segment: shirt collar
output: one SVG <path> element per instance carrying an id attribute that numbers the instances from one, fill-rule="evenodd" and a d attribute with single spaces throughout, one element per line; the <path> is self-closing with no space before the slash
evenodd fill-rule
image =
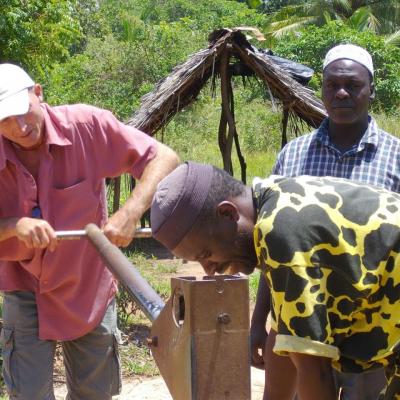
<path id="1" fill-rule="evenodd" d="M 44 118 L 44 123 L 46 138 L 46 144 L 49 145 L 66 146 L 71 145 L 70 140 L 65 137 L 63 133 L 62 127 L 58 119 L 56 118 L 54 113 L 49 105 L 45 103 L 41 103 L 41 107 L 43 112 Z M 5 168 L 7 160 L 13 161 L 14 159 L 10 143 L 0 135 L 0 170 L 3 170 Z"/>
<path id="2" fill-rule="evenodd" d="M 59 120 L 56 116 L 54 111 L 49 105 L 45 103 L 41 103 L 41 107 L 43 111 L 44 119 L 44 123 L 46 135 L 46 144 L 51 145 L 66 146 L 71 144 L 70 140 L 65 137 L 63 133 L 62 125 Z"/>
<path id="3" fill-rule="evenodd" d="M 253 204 L 256 210 L 257 215 L 258 214 L 265 201 L 266 196 L 270 190 L 276 183 L 285 178 L 279 175 L 269 175 L 268 177 L 264 178 L 255 177 L 252 182 L 252 188 Z"/>
<path id="4" fill-rule="evenodd" d="M 356 147 L 356 151 L 362 150 L 368 145 L 376 147 L 379 145 L 378 130 L 377 124 L 373 117 L 369 115 L 368 118 L 368 125 L 367 129 Z M 327 147 L 331 147 L 335 148 L 329 137 L 328 130 L 329 118 L 325 118 L 318 129 L 316 131 L 315 140 L 319 141 L 323 145 Z"/>

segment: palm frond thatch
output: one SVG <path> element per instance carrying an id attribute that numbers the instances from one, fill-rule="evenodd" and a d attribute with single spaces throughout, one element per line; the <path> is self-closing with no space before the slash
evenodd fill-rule
<path id="1" fill-rule="evenodd" d="M 174 68 L 170 75 L 158 82 L 153 91 L 149 93 L 142 98 L 141 106 L 127 123 L 151 135 L 166 125 L 175 114 L 193 102 L 210 77 L 217 73 L 220 59 L 224 51 L 228 49 L 233 57 L 237 58 L 251 70 L 262 81 L 269 87 L 274 97 L 282 103 L 285 108 L 312 126 L 318 126 L 326 115 L 323 104 L 318 100 L 310 89 L 295 81 L 290 74 L 255 49 L 247 40 L 244 34 L 238 29 L 224 29 L 211 33 L 209 47 L 194 54 L 185 62 Z"/>
<path id="2" fill-rule="evenodd" d="M 314 127 L 318 126 L 326 115 L 323 104 L 315 97 L 312 90 L 297 82 L 293 77 L 300 78 L 281 60 L 278 66 L 279 57 L 269 56 L 265 51 L 261 51 L 253 47 L 242 32 L 250 31 L 254 37 L 262 37 L 261 33 L 253 28 L 243 27 L 232 29 L 223 29 L 212 32 L 209 38 L 210 44 L 208 48 L 201 50 L 189 57 L 187 61 L 175 67 L 169 75 L 157 83 L 153 91 L 143 97 L 140 108 L 127 123 L 151 135 L 165 126 L 174 115 L 194 101 L 210 77 L 221 75 L 221 90 L 224 86 L 228 91 L 222 98 L 223 107 L 218 135 L 220 148 L 225 170 L 232 165 L 231 160 L 232 142 L 234 141 L 241 168 L 242 182 L 246 182 L 246 163 L 240 149 L 233 113 L 233 97 L 229 92 L 230 88 L 228 68 L 230 68 L 229 59 L 234 57 L 242 66 L 243 74 L 249 75 L 249 71 L 265 84 L 267 91 L 283 106 L 282 133 L 282 146 L 286 143 L 286 129 L 289 120 L 297 120 L 292 125 L 295 131 L 304 122 Z M 119 209 L 120 188 L 119 184 L 120 178 L 115 178 L 114 195 L 114 210 Z M 225 129 L 228 124 L 228 133 Z"/>

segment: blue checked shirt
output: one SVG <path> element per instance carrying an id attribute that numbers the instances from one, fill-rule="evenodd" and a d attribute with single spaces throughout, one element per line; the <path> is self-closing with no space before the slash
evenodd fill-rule
<path id="1" fill-rule="evenodd" d="M 277 175 L 290 176 L 308 175 L 317 176 L 329 176 L 345 178 L 370 184 L 400 193 L 400 140 L 380 129 L 373 118 L 369 116 L 369 126 L 359 143 L 343 153 L 336 149 L 330 140 L 328 133 L 328 119 L 324 120 L 319 128 L 308 134 L 295 139 L 287 144 L 279 154 L 272 173 Z"/>

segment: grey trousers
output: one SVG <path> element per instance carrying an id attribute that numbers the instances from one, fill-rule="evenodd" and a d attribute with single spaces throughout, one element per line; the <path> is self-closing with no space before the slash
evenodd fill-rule
<path id="1" fill-rule="evenodd" d="M 334 375 L 336 386 L 341 388 L 341 393 L 340 400 L 376 400 L 380 398 L 380 394 L 386 386 L 387 382 L 384 369 L 383 368 L 360 374 L 339 373 L 338 371 L 334 370 Z"/>
<path id="2" fill-rule="evenodd" d="M 17 400 L 51 400 L 55 399 L 53 391 L 53 364 L 56 345 L 56 341 L 42 340 L 38 339 L 38 320 L 35 293 L 16 291 L 4 293 L 3 314 L 4 325 L 0 337 L 3 360 L 3 376 L 10 399 Z M 114 299 L 107 309 L 102 322 L 93 330 L 84 336 L 75 340 L 62 342 L 68 390 L 67 400 L 110 400 L 112 396 L 119 393 L 121 386 L 120 364 L 116 336 L 116 305 Z"/>

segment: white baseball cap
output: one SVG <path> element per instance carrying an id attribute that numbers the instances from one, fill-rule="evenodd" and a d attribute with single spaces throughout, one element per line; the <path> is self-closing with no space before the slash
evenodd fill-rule
<path id="1" fill-rule="evenodd" d="M 362 65 L 370 72 L 373 77 L 374 73 L 374 70 L 372 58 L 370 54 L 363 48 L 356 45 L 350 44 L 341 44 L 330 49 L 326 55 L 323 64 L 323 70 L 331 63 L 337 60 L 342 59 L 348 59 L 356 62 Z"/>
<path id="2" fill-rule="evenodd" d="M 34 86 L 34 82 L 24 70 L 15 64 L 4 63 L 0 65 L 0 121 L 10 116 L 27 114 L 29 107 L 29 102 L 28 89 Z"/>

